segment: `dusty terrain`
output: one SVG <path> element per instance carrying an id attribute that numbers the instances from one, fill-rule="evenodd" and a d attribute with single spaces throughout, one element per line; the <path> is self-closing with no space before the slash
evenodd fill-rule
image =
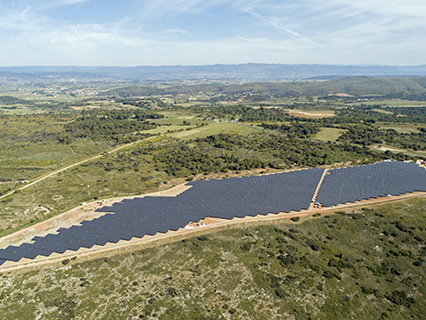
<path id="1" fill-rule="evenodd" d="M 334 117 L 336 115 L 333 113 L 314 113 L 298 111 L 297 111 L 292 110 L 288 112 L 290 116 L 301 117 L 306 118 L 310 118 L 314 119 L 330 117 Z"/>

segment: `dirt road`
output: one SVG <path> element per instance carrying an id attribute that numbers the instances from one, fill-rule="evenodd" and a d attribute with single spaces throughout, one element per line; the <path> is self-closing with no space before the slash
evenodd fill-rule
<path id="1" fill-rule="evenodd" d="M 55 170 L 54 171 L 50 173 L 40 177 L 33 181 L 17 189 L 19 190 L 23 190 L 48 178 L 59 173 L 74 167 L 93 160 L 100 158 L 105 155 L 101 154 L 100 154 L 95 156 L 94 156 L 84 160 L 80 161 L 59 169 Z M 153 136 L 151 137 L 127 144 L 118 147 L 112 150 L 108 151 L 108 153 L 114 153 L 124 148 L 152 139 L 157 137 L 158 136 Z M 11 195 L 17 191 L 15 190 L 0 196 L 0 200 L 6 197 Z"/>

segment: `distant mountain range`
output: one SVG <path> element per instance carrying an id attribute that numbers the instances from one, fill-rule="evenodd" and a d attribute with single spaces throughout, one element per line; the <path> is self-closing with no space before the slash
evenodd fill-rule
<path id="1" fill-rule="evenodd" d="M 199 80 L 232 79 L 242 81 L 269 81 L 292 80 L 329 80 L 352 76 L 399 77 L 411 77 L 426 76 L 426 65 L 414 66 L 381 66 L 375 65 L 367 66 L 345 65 L 321 65 L 311 64 L 301 65 L 248 63 L 236 65 L 224 65 L 220 64 L 195 66 L 147 66 L 125 67 L 106 67 L 98 66 L 94 67 L 74 66 L 36 66 L 14 67 L 0 67 L 0 79 L 9 79 L 33 81 L 55 81 L 62 80 L 69 81 L 73 80 L 104 79 L 134 81 L 155 80 Z"/>
<path id="2" fill-rule="evenodd" d="M 419 100 L 426 101 L 426 77 L 409 77 L 405 78 L 383 77 L 357 76 L 321 81 L 288 81 L 284 82 L 262 81 L 229 84 L 219 83 L 205 83 L 185 84 L 179 83 L 166 86 L 134 85 L 128 85 L 103 92 L 101 95 L 108 96 L 122 97 L 126 98 L 130 97 L 160 95 L 171 95 L 188 94 L 192 95 L 201 92 L 214 96 L 219 95 L 231 95 L 249 92 L 256 94 L 261 94 L 265 97 L 273 96 L 278 97 L 284 97 L 306 95 L 326 95 L 345 94 L 352 98 L 359 97 L 379 96 L 389 98 L 397 98 L 411 100 Z"/>

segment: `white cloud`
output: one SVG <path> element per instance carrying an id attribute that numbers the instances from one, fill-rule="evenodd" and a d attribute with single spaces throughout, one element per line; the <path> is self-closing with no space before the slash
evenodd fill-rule
<path id="1" fill-rule="evenodd" d="M 422 0 L 359 0 L 355 1 L 341 0 L 234 0 L 150 0 L 142 2 L 129 0 L 139 9 L 121 16 L 117 15 L 116 21 L 111 23 L 85 23 L 54 15 L 56 8 L 74 5 L 78 8 L 91 0 L 23 0 L 8 4 L 0 0 L 0 41 L 2 45 L 0 60 L 3 65 L 53 64 L 68 65 L 72 64 L 91 65 L 197 64 L 259 62 L 292 63 L 383 64 L 424 64 L 426 48 L 424 37 L 426 33 L 426 2 Z M 231 13 L 236 16 L 229 24 L 229 32 L 223 29 L 220 34 L 210 29 L 209 40 L 196 38 L 194 34 L 199 33 L 199 23 L 207 12 L 212 17 Z M 161 23 L 169 18 L 178 21 L 177 25 Z M 193 17 L 199 17 L 195 23 L 190 24 Z M 146 28 L 148 19 L 151 27 Z"/>

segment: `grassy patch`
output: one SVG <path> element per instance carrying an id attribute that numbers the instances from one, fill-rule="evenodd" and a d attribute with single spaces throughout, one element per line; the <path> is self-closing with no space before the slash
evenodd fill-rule
<path id="1" fill-rule="evenodd" d="M 393 124 L 391 125 L 381 125 L 380 128 L 387 129 L 392 129 L 398 132 L 399 133 L 417 133 L 421 132 L 418 129 L 419 125 L 410 124 L 406 124 L 402 125 Z"/>
<path id="2" fill-rule="evenodd" d="M 313 137 L 314 140 L 327 141 L 336 141 L 345 130 L 332 128 L 321 128 L 321 131 L 315 135 Z"/>
<path id="3" fill-rule="evenodd" d="M 155 171 L 155 166 L 144 157 L 140 157 L 136 160 L 131 155 L 132 149 L 115 154 L 111 154 L 62 172 L 1 200 L 0 201 L 0 234 L 10 233 L 15 230 L 46 219 L 63 212 L 84 202 L 124 195 L 141 194 L 157 188 L 167 179 L 163 173 Z M 40 206 L 49 210 L 39 210 Z"/>
<path id="4" fill-rule="evenodd" d="M 0 176 L 3 181 L 9 181 L 25 180 L 40 176 L 53 170 L 71 163 L 87 158 L 92 155 L 99 153 L 111 147 L 111 143 L 105 141 L 98 142 L 88 139 L 77 139 L 68 145 L 60 143 L 55 136 L 63 130 L 63 124 L 71 120 L 70 116 L 52 115 L 32 115 L 25 117 L 11 117 L 0 119 L 0 124 L 2 128 L 0 135 Z"/>
<path id="5" fill-rule="evenodd" d="M 183 132 L 179 132 L 172 134 L 172 136 L 186 140 L 205 137 L 221 133 L 230 133 L 247 134 L 255 132 L 259 132 L 259 130 L 254 127 L 247 127 L 224 121 L 225 122 L 214 122 L 210 125 L 203 127 L 194 129 L 190 131 Z"/>

